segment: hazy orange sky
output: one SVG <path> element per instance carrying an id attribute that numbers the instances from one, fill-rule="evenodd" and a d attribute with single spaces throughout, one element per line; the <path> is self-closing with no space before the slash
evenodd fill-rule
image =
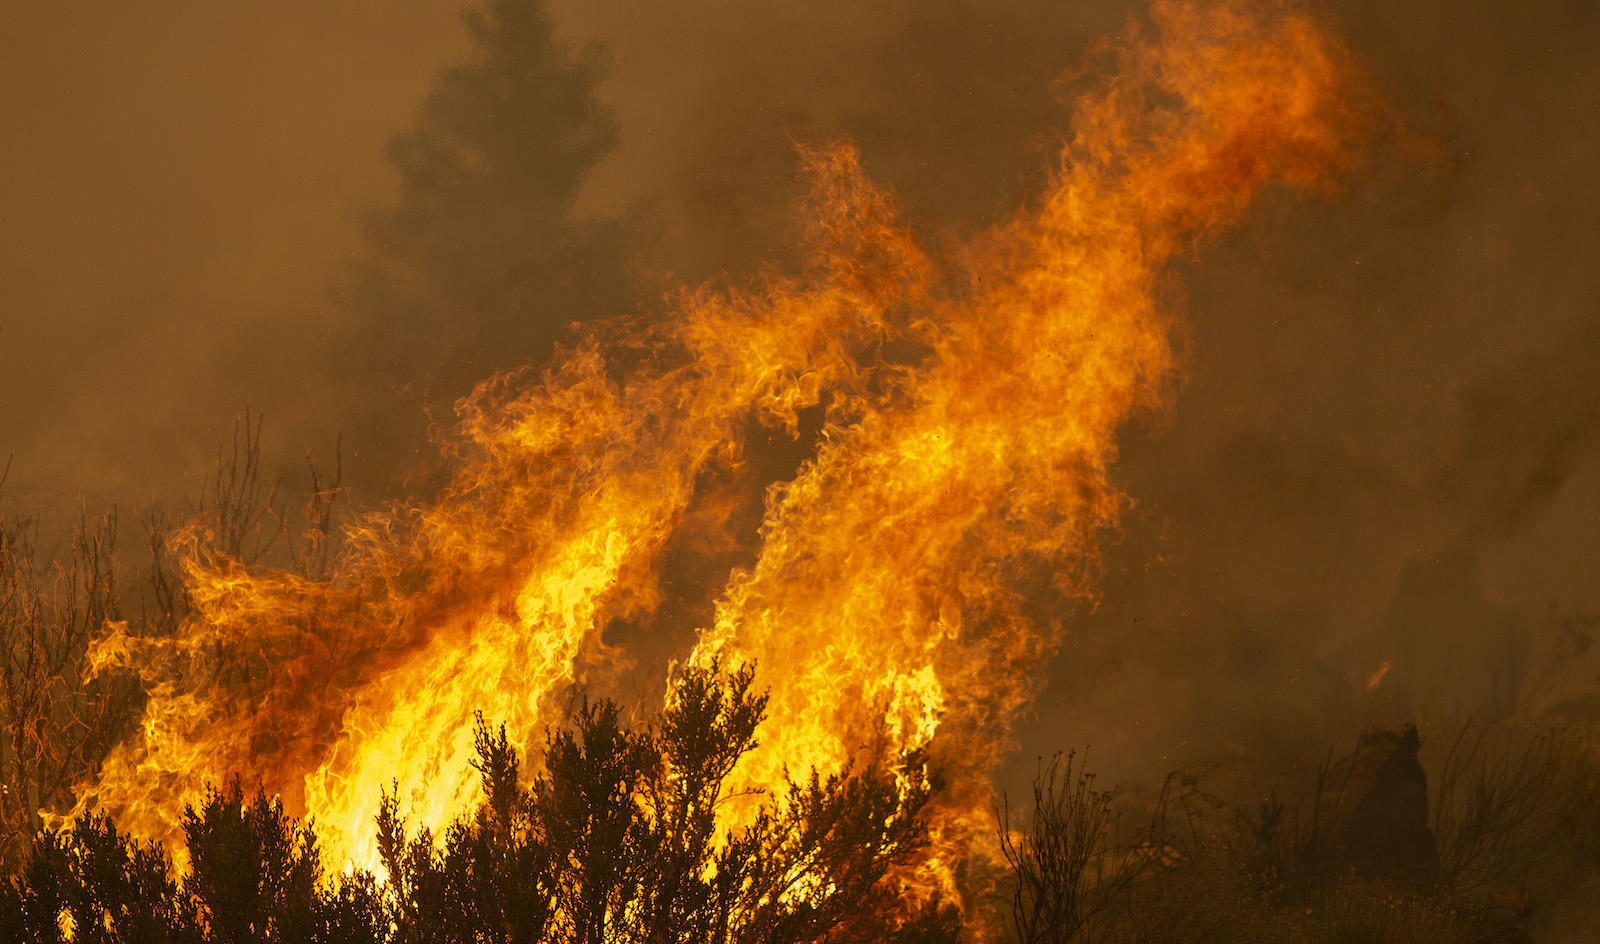
<path id="1" fill-rule="evenodd" d="M 359 248 L 354 221 L 358 208 L 383 199 L 394 181 L 383 159 L 384 142 L 409 119 L 441 62 L 464 47 L 454 4 L 341 3 L 77 5 L 23 1 L 0 10 L 0 306 L 0 451 L 17 453 L 13 482 L 77 489 L 130 501 L 200 467 L 246 402 L 283 419 L 315 402 L 294 394 L 317 385 L 309 350 L 331 314 L 325 290 L 333 263 Z"/>
<path id="2" fill-rule="evenodd" d="M 237 413 L 250 403 L 268 412 L 270 432 L 311 438 L 297 447 L 327 446 L 339 418 L 318 415 L 320 376 L 312 355 L 334 312 L 325 291 L 338 266 L 360 250 L 356 214 L 391 197 L 396 177 L 384 159 L 385 144 L 412 119 L 433 76 L 467 48 L 457 2 L 213 4 L 186 0 L 149 6 L 83 6 L 19 0 L 0 9 L 0 454 L 16 454 L 10 488 L 138 501 L 203 473 Z M 552 5 L 560 30 L 576 43 L 597 39 L 611 43 L 616 75 L 606 94 L 624 124 L 624 149 L 594 177 L 591 205 L 604 209 L 664 185 L 695 142 L 685 140 L 710 83 L 749 66 L 775 70 L 807 97 L 849 101 L 857 74 L 815 54 L 818 48 L 867 47 L 895 30 L 903 14 L 895 4 L 822 3 L 758 9 L 728 1 L 671 6 L 560 1 Z"/>

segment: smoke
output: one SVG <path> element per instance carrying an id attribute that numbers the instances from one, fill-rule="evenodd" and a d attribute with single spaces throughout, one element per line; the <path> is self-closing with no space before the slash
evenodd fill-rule
<path id="1" fill-rule="evenodd" d="M 1073 68 L 1093 39 L 1141 18 L 1140 4 L 1029 0 L 788 4 L 775 8 L 713 0 L 675 4 L 552 2 L 555 36 L 573 57 L 598 40 L 609 57 L 596 101 L 614 115 L 618 146 L 559 197 L 548 233 L 575 220 L 625 228 L 600 254 L 611 295 L 597 306 L 593 289 L 541 295 L 542 307 L 492 306 L 466 331 L 455 308 L 413 306 L 409 341 L 376 311 L 326 289 L 394 247 L 358 221 L 407 199 L 384 140 L 439 119 L 427 97 L 441 66 L 471 57 L 453 5 L 279 5 L 272 14 L 199 5 L 92 17 L 37 3 L 8 6 L 0 38 L 7 145 L 0 160 L 0 453 L 18 457 L 5 501 L 62 505 L 76 494 L 127 503 L 180 493 L 199 477 L 244 403 L 262 406 L 283 465 L 342 430 L 358 483 L 377 496 L 424 462 L 423 408 L 446 420 L 450 396 L 395 368 L 442 337 L 470 338 L 482 369 L 543 361 L 570 322 L 653 304 L 666 284 L 740 274 L 792 250 L 796 139 L 850 136 L 872 178 L 894 190 L 910 222 L 936 241 L 972 230 L 1034 191 L 1064 131 Z M 1433 702 L 1459 712 L 1508 712 L 1525 697 L 1505 675 L 1523 659 L 1535 674 L 1569 618 L 1600 610 L 1592 574 L 1599 559 L 1600 467 L 1593 449 L 1600 408 L 1590 366 L 1600 354 L 1596 153 L 1600 84 L 1591 62 L 1600 16 L 1585 2 L 1549 2 L 1525 9 L 1347 0 L 1333 7 L 1424 147 L 1317 206 L 1270 201 L 1238 235 L 1200 246 L 1174 276 L 1187 292 L 1186 387 L 1170 412 L 1124 434 L 1118 484 L 1138 502 L 1106 557 L 1097 608 L 1076 614 L 1018 756 L 1089 742 L 1107 780 L 1150 778 L 1181 761 L 1235 749 L 1317 755 L 1368 718 Z M 492 200 L 451 223 L 472 238 L 525 239 L 501 225 Z M 1384 660 L 1395 668 L 1369 697 L 1364 683 Z M 478 289 L 508 298 L 512 276 Z"/>
<path id="2" fill-rule="evenodd" d="M 1599 87 L 1579 60 L 1579 36 L 1594 40 L 1600 20 L 1574 6 L 1545 5 L 1515 17 L 1479 10 L 1460 18 L 1430 7 L 1346 6 L 1353 42 L 1375 61 L 1396 110 L 1441 146 L 1418 163 L 1387 169 L 1321 208 L 1261 213 L 1256 228 L 1198 254 L 1186 271 L 1192 326 L 1188 384 L 1165 428 L 1125 440 L 1126 488 L 1141 501 L 1105 578 L 1101 608 L 1083 622 L 1026 743 L 1043 747 L 1073 738 L 1095 744 L 1104 770 L 1149 778 L 1163 765 L 1244 749 L 1304 765 L 1366 723 L 1406 715 L 1495 717 L 1533 683 L 1518 664 L 1539 662 L 1564 614 L 1593 612 L 1600 602 L 1577 574 L 1596 559 L 1593 365 L 1600 296 L 1576 261 L 1595 241 L 1576 221 L 1600 196 L 1593 181 L 1574 174 L 1578 155 L 1594 147 Z M 1394 671 L 1368 696 L 1364 683 L 1385 659 Z"/>
<path id="3" fill-rule="evenodd" d="M 1200 247 L 1176 276 L 1188 292 L 1187 383 L 1171 413 L 1123 436 L 1122 485 L 1137 503 L 1108 557 L 1097 609 L 1077 617 L 1019 753 L 1018 778 L 1031 771 L 1031 754 L 1088 742 L 1111 779 L 1157 777 L 1175 763 L 1245 749 L 1288 765 L 1314 758 L 1367 722 L 1405 714 L 1493 716 L 1513 709 L 1565 616 L 1600 609 L 1583 571 L 1600 555 L 1591 524 L 1598 502 L 1593 364 L 1600 351 L 1600 285 L 1582 260 L 1595 251 L 1596 185 L 1582 167 L 1594 148 L 1600 87 L 1583 51 L 1600 33 L 1600 18 L 1580 3 L 1549 3 L 1521 11 L 1349 2 L 1332 5 L 1410 133 L 1362 183 L 1318 206 L 1268 205 L 1246 232 Z M 1059 133 L 1073 84 L 1063 76 L 1096 35 L 1116 34 L 1142 14 L 1130 4 L 857 4 L 757 12 L 714 2 L 646 15 L 620 4 L 556 10 L 572 36 L 603 36 L 614 52 L 610 98 L 625 129 L 621 149 L 585 191 L 592 206 L 618 206 L 649 192 L 666 237 L 647 254 L 654 267 L 705 278 L 779 255 L 791 239 L 782 210 L 796 191 L 788 136 L 839 132 L 860 142 L 867 170 L 894 189 L 917 223 L 933 233 L 958 233 L 1031 190 Z M 1394 673 L 1368 694 L 1364 684 L 1385 660 Z"/>
<path id="4" fill-rule="evenodd" d="M 354 210 L 387 197 L 394 177 L 382 162 L 383 141 L 411 118 L 439 63 L 464 46 L 452 4 L 394 11 L 385 3 L 283 4 L 267 9 L 180 2 L 153 9 L 91 10 L 23 0 L 0 13 L 0 106 L 7 142 L 0 152 L 0 452 L 17 456 L 5 499 L 16 509 L 54 513 L 82 498 L 90 506 L 178 499 L 198 485 L 246 403 L 269 413 L 267 440 L 292 466 L 309 446 L 329 453 L 340 421 L 325 410 L 328 382 L 317 352 L 336 313 L 325 297 L 333 261 L 360 250 Z"/>

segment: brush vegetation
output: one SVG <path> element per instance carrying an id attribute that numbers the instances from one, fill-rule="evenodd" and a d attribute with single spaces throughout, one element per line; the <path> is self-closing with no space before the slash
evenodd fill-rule
<path id="1" fill-rule="evenodd" d="M 893 867 L 908 863 L 928 842 L 919 814 L 932 789 L 918 756 L 900 757 L 826 777 L 813 773 L 763 803 L 748 826 L 723 837 L 716 827 L 719 809 L 739 797 L 728 786 L 737 759 L 754 745 L 766 698 L 752 692 L 750 669 L 734 672 L 688 670 L 673 687 L 671 703 L 656 723 L 630 731 L 614 702 L 582 703 L 543 747 L 540 773 L 524 783 L 521 758 L 505 733 L 480 721 L 475 738 L 484 797 L 479 807 L 440 836 L 409 828 L 396 795 L 387 794 L 376 822 L 384 882 L 368 872 L 330 872 L 311 826 L 285 814 L 281 802 L 231 782 L 183 817 L 189 872 L 179 878 L 164 848 L 126 838 L 106 816 L 86 814 L 65 832 L 36 832 L 23 871 L 0 890 L 0 925 L 16 941 L 331 942 L 543 942 L 664 941 L 761 942 L 818 941 L 931 942 L 956 940 L 957 913 L 936 903 L 908 911 L 885 878 Z"/>
<path id="2" fill-rule="evenodd" d="M 1003 940 L 1024 944 L 1164 944 L 1168 942 L 1513 942 L 1547 940 L 1600 875 L 1600 758 L 1580 727 L 1469 724 L 1448 744 L 1434 745 L 1427 802 L 1437 869 L 1425 878 L 1337 870 L 1322 853 L 1328 838 L 1316 825 L 1328 768 L 1305 791 L 1313 806 L 1299 818 L 1278 800 L 1210 787 L 1190 770 L 1173 774 L 1155 800 L 1140 804 L 1098 787 L 1080 757 L 1067 753 L 1041 763 L 1030 804 L 1000 810 L 999 861 L 966 872 L 964 911 L 937 901 L 911 907 L 894 877 L 929 844 L 922 814 L 940 785 L 921 757 L 874 756 L 834 777 L 807 772 L 772 795 L 749 796 L 731 782 L 738 758 L 756 744 L 766 705 L 749 669 L 682 672 L 664 713 L 635 727 L 613 701 L 580 702 L 527 763 L 503 730 L 480 718 L 476 738 L 484 801 L 440 836 L 408 823 L 399 784 L 389 784 L 377 821 L 380 876 L 325 860 L 314 826 L 240 781 L 219 785 L 183 816 L 182 873 L 167 848 L 136 840 L 98 812 L 50 829 L 43 814 L 63 813 L 109 752 L 138 723 L 145 692 L 130 672 L 93 673 L 85 655 L 94 634 L 109 621 L 124 621 L 146 636 L 176 632 L 189 611 L 176 556 L 195 553 L 322 574 L 334 552 L 330 523 L 338 482 L 312 467 L 300 523 L 261 475 L 260 421 L 246 418 L 179 528 L 171 515 L 142 514 L 149 564 L 131 580 L 119 571 L 116 515 L 80 516 L 65 554 L 42 554 L 37 523 L 0 520 L 0 941 L 694 942 L 922 941 Z M 756 811 L 730 834 L 715 825 L 730 802 Z M 248 681 L 245 657 L 220 645 L 214 658 Z"/>
<path id="3" fill-rule="evenodd" d="M 34 942 L 574 942 L 942 942 L 998 938 L 1022 944 L 1345 944 L 1459 944 L 1540 940 L 1540 912 L 1582 893 L 1576 880 L 1600 868 L 1600 765 L 1574 735 L 1549 732 L 1516 748 L 1469 729 L 1455 745 L 1433 797 L 1441 870 L 1431 881 L 1320 868 L 1307 850 L 1325 840 L 1313 829 L 1288 832 L 1270 802 L 1251 812 L 1203 789 L 1197 777 L 1176 773 L 1142 816 L 1096 782 L 1072 753 L 1042 762 L 1028 810 L 1001 813 L 1004 868 L 990 890 L 971 892 L 965 914 L 938 901 L 911 906 L 894 877 L 928 846 L 923 810 L 940 787 L 920 756 L 876 756 L 835 776 L 808 775 L 767 796 L 735 787 L 736 761 L 756 744 L 766 707 L 749 666 L 729 673 L 716 667 L 681 672 L 662 714 L 634 727 L 614 702 L 579 700 L 528 766 L 503 729 L 480 718 L 475 737 L 483 800 L 441 835 L 409 826 L 398 788 L 389 787 L 376 820 L 378 875 L 326 862 L 313 825 L 286 814 L 281 801 L 232 781 L 183 814 L 185 872 L 159 844 L 136 841 L 103 814 L 84 814 L 64 829 L 33 832 L 18 872 L 0 884 L 0 940 Z M 730 802 L 754 806 L 745 827 L 723 832 L 716 823 Z"/>

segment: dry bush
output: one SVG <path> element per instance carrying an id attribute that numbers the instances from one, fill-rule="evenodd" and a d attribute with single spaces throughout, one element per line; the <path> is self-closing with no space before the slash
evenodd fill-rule
<path id="1" fill-rule="evenodd" d="M 1168 848 L 1164 842 L 1151 839 L 1156 831 L 1142 830 L 1126 836 L 1119 835 L 1114 792 L 1094 788 L 1095 779 L 1072 752 L 1055 754 L 1048 762 L 1042 760 L 1033 787 L 1034 806 L 1026 830 L 1012 831 L 1009 802 L 1000 813 L 1000 848 L 1012 870 L 1012 929 L 1022 944 L 1062 944 L 1110 939 L 1138 882 L 1158 867 Z"/>
<path id="2" fill-rule="evenodd" d="M 94 777 L 102 760 L 136 722 L 145 697 L 136 677 L 127 672 L 96 673 L 86 657 L 91 641 L 110 623 L 126 623 L 131 635 L 158 637 L 175 633 L 189 612 L 189 602 L 181 577 L 183 556 L 214 560 L 222 555 L 250 566 L 269 559 L 313 577 L 326 570 L 333 549 L 332 518 L 339 489 L 338 467 L 329 481 L 309 459 L 310 487 L 299 529 L 262 474 L 261 417 L 246 413 L 236 425 L 231 450 L 219 450 L 216 469 L 182 519 L 153 510 L 140 517 L 149 546 L 148 565 L 130 575 L 118 555 L 116 510 L 94 515 L 81 511 L 66 552 L 57 554 L 41 547 L 39 519 L 0 518 L 0 875 L 15 874 L 22 864 L 27 837 L 41 826 L 44 816 L 70 807 L 75 786 Z M 214 656 L 240 680 L 250 675 L 246 656 L 221 642 Z M 136 612 L 126 614 L 123 600 L 136 591 Z"/>
<path id="3" fill-rule="evenodd" d="M 85 655 L 93 635 L 108 621 L 120 619 L 115 549 L 116 514 L 81 517 L 65 559 L 53 560 L 38 552 L 38 523 L 0 518 L 0 726 L 0 874 L 12 874 L 21 864 L 25 838 L 41 825 L 40 811 L 56 809 L 70 801 L 72 786 L 91 774 L 130 724 L 141 694 L 126 675 L 90 679 Z"/>
<path id="4" fill-rule="evenodd" d="M 1486 924 L 1454 912 L 1433 889 L 1399 886 L 1315 869 L 1316 829 L 1298 830 L 1292 842 L 1284 805 L 1267 800 L 1255 814 L 1204 788 L 1197 770 L 1182 770 L 1169 777 L 1147 817 L 1120 833 L 1115 827 L 1118 803 L 1111 792 L 1094 789 L 1092 776 L 1074 765 L 1071 754 L 1043 766 L 1035 787 L 1035 813 L 1027 830 L 1001 838 L 1014 874 L 1014 933 L 1021 944 L 1042 941 L 1064 944 L 1455 944 L 1481 940 Z M 1326 768 L 1317 786 L 1325 788 Z"/>
<path id="5" fill-rule="evenodd" d="M 1349 881 L 1338 885 L 1314 897 L 1296 922 L 1297 940 L 1310 944 L 1349 944 L 1353 942 L 1376 944 L 1469 944 L 1483 940 L 1480 931 L 1445 905 L 1429 897 L 1408 894 L 1376 882 Z"/>
<path id="6" fill-rule="evenodd" d="M 409 831 L 394 793 L 387 794 L 377 822 L 385 883 L 361 871 L 334 877 L 325 871 L 311 826 L 284 814 L 281 803 L 232 783 L 183 816 L 191 872 L 179 878 L 162 847 L 132 841 L 104 817 L 86 813 L 65 832 L 37 832 L 29 863 L 15 882 L 0 881 L 0 940 L 57 941 L 64 922 L 78 929 L 78 941 L 162 941 L 222 944 L 307 941 L 346 944 L 605 944 L 622 941 L 716 944 L 955 944 L 960 916 L 935 904 L 908 914 L 890 876 L 928 843 L 921 812 L 932 790 L 919 756 L 880 757 L 863 769 L 797 780 L 762 805 L 748 827 L 725 833 L 716 827 L 718 809 L 731 795 L 727 780 L 738 758 L 753 746 L 767 698 L 752 691 L 750 669 L 733 672 L 688 670 L 675 681 L 671 701 L 656 725 L 629 729 L 614 703 L 581 704 L 568 727 L 549 734 L 538 775 L 524 782 L 521 757 L 504 732 L 479 721 L 476 742 L 485 800 L 437 839 L 425 829 Z"/>
<path id="7" fill-rule="evenodd" d="M 1446 750 L 1434 777 L 1433 826 L 1440 854 L 1442 884 L 1454 899 L 1495 926 L 1522 926 L 1540 908 L 1561 901 L 1600 866 L 1600 751 L 1579 732 L 1557 727 L 1534 728 L 1526 724 L 1504 724 L 1492 729 L 1467 724 Z"/>

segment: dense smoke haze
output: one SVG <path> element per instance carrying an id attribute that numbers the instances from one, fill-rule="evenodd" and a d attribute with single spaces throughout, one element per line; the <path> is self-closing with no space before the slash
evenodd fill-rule
<path id="1" fill-rule="evenodd" d="M 21 0 L 0 11 L 0 463 L 10 456 L 3 510 L 61 520 L 80 506 L 181 504 L 205 477 L 247 406 L 265 413 L 268 462 L 294 493 L 309 448 L 326 468 L 341 440 L 349 511 L 436 486 L 439 462 L 429 426 L 449 428 L 452 403 L 493 372 L 544 363 L 555 345 L 580 339 L 572 324 L 659 313 L 673 285 L 734 281 L 794 260 L 797 142 L 856 141 L 871 180 L 895 193 L 907 222 L 935 247 L 990 225 L 1038 191 L 1067 133 L 1074 74 L 1097 38 L 1140 28 L 1145 4 L 1000 0 L 660 4 L 558 0 L 476 40 L 457 3 L 182 4 L 92 10 Z M 1371 723 L 1418 720 L 1425 740 L 1462 720 L 1542 715 L 1593 721 L 1600 660 L 1586 642 L 1600 617 L 1600 381 L 1600 184 L 1592 170 L 1600 145 L 1600 11 L 1576 0 L 1513 4 L 1339 0 L 1327 9 L 1375 77 L 1398 129 L 1373 146 L 1353 183 L 1309 200 L 1271 190 L 1236 230 L 1199 242 L 1169 277 L 1186 319 L 1178 331 L 1182 382 L 1170 406 L 1123 429 L 1115 481 L 1133 501 L 1104 556 L 1096 601 L 1074 612 L 1004 784 L 1022 790 L 1037 754 L 1087 743 L 1103 779 L 1145 788 L 1177 765 L 1244 754 L 1287 768 L 1312 765 Z M 452 186 L 453 172 L 480 158 L 490 170 L 475 191 Z M 504 55 L 502 85 L 453 67 Z M 771 466 L 792 468 L 806 450 L 775 442 Z"/>

